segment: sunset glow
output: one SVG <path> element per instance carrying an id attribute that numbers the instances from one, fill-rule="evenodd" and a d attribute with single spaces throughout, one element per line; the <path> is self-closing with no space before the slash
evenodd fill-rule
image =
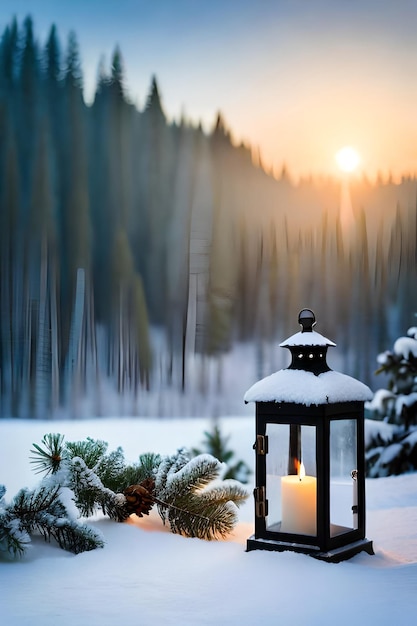
<path id="1" fill-rule="evenodd" d="M 338 166 L 340 170 L 347 173 L 351 173 L 357 169 L 359 165 L 361 160 L 359 155 L 357 151 L 353 148 L 349 146 L 345 146 L 336 153 L 335 158 Z"/>

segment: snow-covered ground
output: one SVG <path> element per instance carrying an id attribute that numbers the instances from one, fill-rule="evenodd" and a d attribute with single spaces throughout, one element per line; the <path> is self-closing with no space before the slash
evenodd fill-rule
<path id="1" fill-rule="evenodd" d="M 75 624 L 79 626 L 132 624 L 142 626 L 153 624 L 198 626 L 207 624 L 246 626 L 265 625 L 298 626 L 367 624 L 405 626 L 415 622 L 417 611 L 417 474 L 367 480 L 367 537 L 374 541 L 375 556 L 361 554 L 344 563 L 328 564 L 300 554 L 256 551 L 245 553 L 246 540 L 253 528 L 253 508 L 252 497 L 240 510 L 238 527 L 228 541 L 208 542 L 175 536 L 164 528 L 157 513 L 121 525 L 101 517 L 91 523 L 104 533 L 106 544 L 104 548 L 74 556 L 42 541 L 34 542 L 27 555 L 18 562 L 0 562 L 0 617 L 4 626 L 67 626 Z M 102 419 L 100 420 L 47 422 L 35 421 L 0 420 L 0 483 L 6 484 L 8 501 L 23 486 L 34 487 L 40 478 L 32 472 L 28 457 L 32 442 L 38 443 L 46 432 L 61 432 L 70 442 L 89 436 L 109 442 L 109 451 L 121 445 L 128 461 L 135 461 L 140 453 L 148 451 L 171 455 L 180 446 L 200 446 L 204 430 L 212 430 L 210 419 Z M 222 432 L 231 435 L 229 446 L 253 468 L 254 418 L 243 417 L 219 419 Z"/>

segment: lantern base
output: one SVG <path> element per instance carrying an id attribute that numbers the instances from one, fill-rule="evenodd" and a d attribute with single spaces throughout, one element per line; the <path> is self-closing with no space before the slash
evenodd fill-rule
<path id="1" fill-rule="evenodd" d="M 247 552 L 258 549 L 272 551 L 292 551 L 306 554 L 320 560 L 328 562 L 337 563 L 346 560 L 363 551 L 367 552 L 370 555 L 374 555 L 373 543 L 366 538 L 329 551 L 325 552 L 314 546 L 303 544 L 289 543 L 282 541 L 258 538 L 253 535 L 247 541 Z"/>

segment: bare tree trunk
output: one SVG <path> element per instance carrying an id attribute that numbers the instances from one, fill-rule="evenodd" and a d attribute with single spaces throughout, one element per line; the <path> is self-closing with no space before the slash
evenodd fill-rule
<path id="1" fill-rule="evenodd" d="M 45 417 L 45 413 L 48 403 L 49 375 L 49 356 L 48 352 L 49 338 L 49 334 L 47 320 L 47 298 L 48 256 L 46 236 L 43 232 L 41 244 L 40 273 L 39 298 L 39 309 L 37 339 L 36 352 L 35 379 L 35 388 L 34 395 L 35 413 L 36 417 Z"/>
<path id="2" fill-rule="evenodd" d="M 51 265 L 50 306 L 51 330 L 51 408 L 52 414 L 58 408 L 60 392 L 59 385 L 59 356 L 58 349 L 59 345 L 58 326 L 57 299 L 57 290 L 56 269 L 52 263 Z"/>
<path id="3" fill-rule="evenodd" d="M 78 410 L 78 400 L 80 392 L 82 331 L 83 326 L 85 303 L 85 272 L 83 268 L 77 269 L 76 291 L 70 330 L 69 342 L 66 362 L 65 367 L 65 386 L 66 402 L 71 402 L 76 414 Z"/>

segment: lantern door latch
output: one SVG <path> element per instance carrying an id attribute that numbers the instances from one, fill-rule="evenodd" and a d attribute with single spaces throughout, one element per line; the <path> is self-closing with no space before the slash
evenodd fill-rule
<path id="1" fill-rule="evenodd" d="M 263 485 L 254 489 L 255 507 L 255 511 L 256 517 L 265 518 L 268 514 L 268 501 L 266 498 L 266 489 Z"/>
<path id="2" fill-rule="evenodd" d="M 253 447 L 258 455 L 262 455 L 263 456 L 267 454 L 268 452 L 268 438 L 266 435 L 262 435 L 258 434 L 256 437 L 256 440 Z"/>

